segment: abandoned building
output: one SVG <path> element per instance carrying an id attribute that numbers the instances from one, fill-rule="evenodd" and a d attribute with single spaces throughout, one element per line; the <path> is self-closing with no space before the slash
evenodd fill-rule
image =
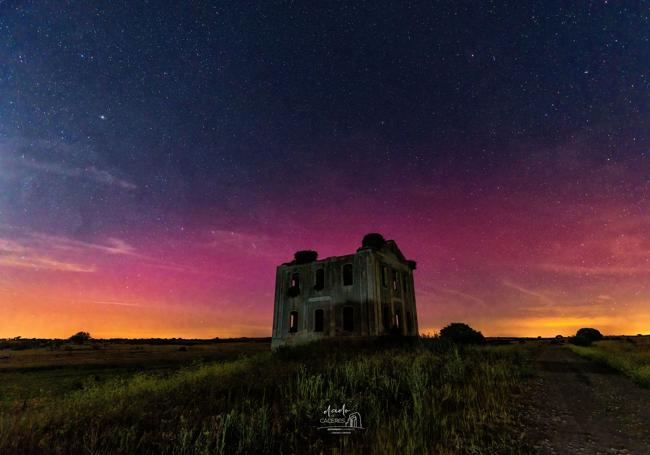
<path id="1" fill-rule="evenodd" d="M 409 336 L 417 336 L 418 326 L 413 275 L 416 263 L 405 258 L 393 240 L 386 240 L 379 234 L 372 233 L 364 237 L 360 248 L 353 254 L 318 259 L 316 251 L 298 251 L 293 261 L 278 266 L 276 272 L 275 300 L 272 339 L 272 348 L 311 341 L 326 337 L 365 337 L 391 334 Z"/>

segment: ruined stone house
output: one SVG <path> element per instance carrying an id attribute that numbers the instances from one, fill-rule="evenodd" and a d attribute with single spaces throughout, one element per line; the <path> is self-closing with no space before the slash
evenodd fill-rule
<path id="1" fill-rule="evenodd" d="M 414 336 L 418 335 L 418 326 L 413 275 L 416 263 L 406 259 L 393 240 L 386 240 L 379 234 L 369 234 L 364 237 L 361 247 L 353 254 L 318 259 L 315 251 L 299 251 L 292 262 L 285 263 L 277 267 L 272 338 L 272 348 L 316 340 L 325 337 L 357 337 L 376 336 L 388 334 Z"/>

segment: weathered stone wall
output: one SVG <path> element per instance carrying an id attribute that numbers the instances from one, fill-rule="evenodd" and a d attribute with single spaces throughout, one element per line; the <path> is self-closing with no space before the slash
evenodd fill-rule
<path id="1" fill-rule="evenodd" d="M 417 328 L 412 271 L 407 263 L 399 258 L 391 249 L 381 250 L 364 248 L 351 255 L 332 257 L 305 264 L 283 264 L 277 268 L 272 348 L 285 344 L 293 344 L 311 341 L 324 337 L 347 337 L 374 336 L 395 331 L 395 313 L 399 314 L 400 322 L 399 332 L 404 335 L 417 335 Z M 344 326 L 344 314 L 346 306 L 353 309 L 353 330 L 346 330 Z M 345 264 L 351 264 L 353 268 L 353 284 L 348 286 L 343 285 Z M 324 312 L 323 332 L 315 332 L 315 312 L 320 309 Z M 291 278 L 296 272 L 299 277 L 299 294 L 290 294 Z M 324 269 L 324 289 L 315 289 L 317 269 Z M 391 325 L 385 330 L 382 318 L 382 310 L 385 306 L 390 311 Z M 298 313 L 297 331 L 292 334 L 289 329 L 291 312 Z M 411 331 L 407 331 L 406 316 L 409 311 L 414 321 Z M 386 267 L 389 274 L 385 283 L 382 282 L 382 267 Z M 393 285 L 394 273 L 398 274 L 397 289 Z M 402 286 L 402 281 L 406 281 L 406 293 Z"/>

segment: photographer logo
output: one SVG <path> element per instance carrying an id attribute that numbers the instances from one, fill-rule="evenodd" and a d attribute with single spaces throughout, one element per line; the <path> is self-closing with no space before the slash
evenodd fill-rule
<path id="1" fill-rule="evenodd" d="M 340 408 L 330 405 L 323 411 L 323 415 L 320 419 L 320 425 L 319 430 L 324 430 L 331 434 L 351 434 L 357 431 L 361 431 L 365 430 L 362 424 L 361 416 L 359 412 L 353 411 L 347 408 L 345 402 Z"/>

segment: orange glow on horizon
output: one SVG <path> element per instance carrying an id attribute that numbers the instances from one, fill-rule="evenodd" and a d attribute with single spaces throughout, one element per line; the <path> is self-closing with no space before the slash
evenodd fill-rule
<path id="1" fill-rule="evenodd" d="M 352 252 L 367 229 L 367 216 L 359 215 L 347 224 L 360 226 L 353 232 L 330 232 L 318 217 L 301 228 L 285 228 L 286 233 L 272 234 L 196 230 L 188 239 L 174 239 L 162 233 L 122 240 L 110 237 L 93 243 L 35 233 L 0 232 L 0 251 L 7 253 L 0 262 L 0 337 L 67 337 L 83 329 L 96 337 L 180 337 L 191 338 L 262 337 L 271 335 L 275 266 L 291 258 L 296 249 L 314 248 L 324 257 Z M 624 223 L 610 221 L 594 235 L 592 218 L 579 225 L 565 239 L 541 229 L 532 230 L 533 220 L 511 218 L 507 213 L 499 217 L 506 224 L 484 229 L 451 229 L 445 236 L 418 224 L 383 230 L 388 238 L 394 238 L 407 257 L 417 260 L 415 283 L 420 333 L 435 333 L 450 322 L 466 322 L 487 336 L 540 336 L 571 335 L 580 327 L 593 326 L 608 334 L 650 333 L 650 290 L 647 286 L 649 254 L 640 234 L 650 227 L 650 220 L 647 216 L 627 217 Z M 523 248 L 503 233 L 516 232 L 530 247 Z M 464 224 L 444 220 L 454 226 Z"/>

